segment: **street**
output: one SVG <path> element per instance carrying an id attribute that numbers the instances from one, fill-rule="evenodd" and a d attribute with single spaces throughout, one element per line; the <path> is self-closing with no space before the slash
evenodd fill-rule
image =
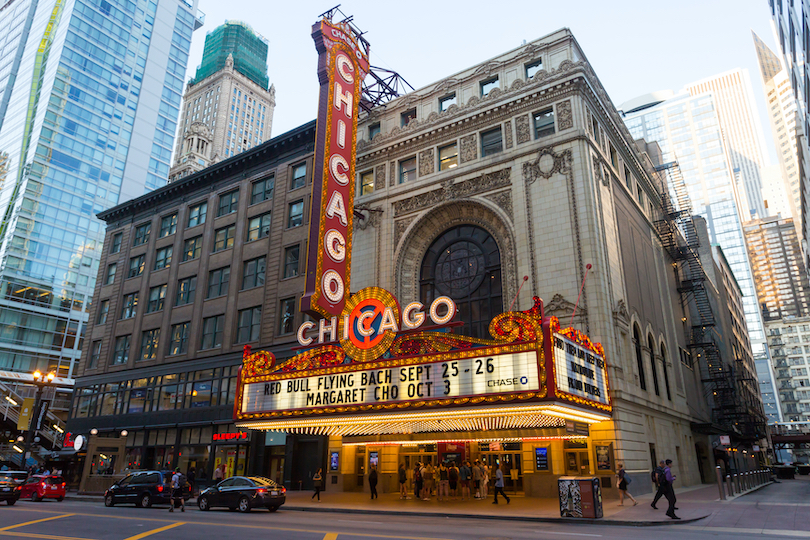
<path id="1" fill-rule="evenodd" d="M 60 503 L 52 501 L 36 503 L 21 500 L 14 506 L 0 505 L 0 536 L 49 540 L 83 540 L 198 539 L 208 536 L 228 540 L 242 540 L 247 536 L 265 537 L 271 535 L 283 539 L 308 540 L 358 540 L 372 538 L 414 540 L 452 539 L 477 540 L 494 540 L 603 538 L 607 539 L 648 539 L 653 536 L 660 540 L 678 539 L 787 538 L 810 538 L 810 530 L 796 531 L 706 526 L 708 519 L 692 523 L 639 527 L 561 523 L 535 523 L 517 520 L 479 519 L 455 519 L 447 517 L 366 515 L 311 511 L 305 512 L 281 509 L 274 514 L 259 509 L 246 514 L 213 510 L 203 514 L 192 502 L 186 512 L 168 513 L 166 506 L 143 509 L 129 506 L 106 508 L 100 503 L 66 500 Z"/>

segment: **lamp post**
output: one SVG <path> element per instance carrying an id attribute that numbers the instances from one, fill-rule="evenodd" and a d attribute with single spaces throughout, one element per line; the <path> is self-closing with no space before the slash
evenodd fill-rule
<path id="1" fill-rule="evenodd" d="M 37 386 L 37 390 L 31 423 L 26 434 L 23 456 L 23 467 L 26 466 L 30 451 L 31 445 L 37 430 L 37 423 L 40 412 L 41 400 L 44 388 L 52 383 L 55 377 L 55 373 L 51 372 L 44 376 L 38 369 L 33 374 L 33 383 Z"/>

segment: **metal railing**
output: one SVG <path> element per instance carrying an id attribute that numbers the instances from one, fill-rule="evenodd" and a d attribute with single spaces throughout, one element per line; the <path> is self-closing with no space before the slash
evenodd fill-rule
<path id="1" fill-rule="evenodd" d="M 6 398 L 0 404 L 0 415 L 2 415 L 4 420 L 8 420 L 15 424 L 19 421 L 20 410 L 26 397 L 33 398 L 37 390 L 33 388 L 33 395 L 27 395 L 29 386 L 10 383 L 0 382 L 0 394 L 7 395 L 17 404 L 15 405 Z M 46 414 L 43 424 L 38 432 L 41 437 L 46 437 L 53 445 L 61 444 L 62 438 L 65 432 L 66 424 L 57 416 L 49 410 Z M 46 396 L 42 399 L 49 399 Z M 55 391 L 56 389 L 47 389 Z"/>
<path id="2" fill-rule="evenodd" d="M 767 469 L 758 469 L 750 471 L 744 471 L 728 474 L 723 478 L 721 467 L 717 465 L 716 470 L 716 479 L 719 491 L 720 499 L 725 500 L 745 494 L 772 482 L 771 477 L 771 471 Z"/>

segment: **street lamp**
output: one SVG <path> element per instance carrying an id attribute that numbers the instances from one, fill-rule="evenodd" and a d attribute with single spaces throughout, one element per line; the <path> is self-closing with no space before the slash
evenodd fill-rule
<path id="1" fill-rule="evenodd" d="M 30 451 L 32 440 L 38 427 L 37 423 L 39 419 L 42 394 L 45 387 L 53 383 L 55 377 L 55 373 L 51 372 L 44 376 L 41 371 L 37 370 L 33 373 L 33 383 L 37 386 L 37 390 L 31 423 L 26 433 L 23 456 L 23 467 L 25 467 Z"/>

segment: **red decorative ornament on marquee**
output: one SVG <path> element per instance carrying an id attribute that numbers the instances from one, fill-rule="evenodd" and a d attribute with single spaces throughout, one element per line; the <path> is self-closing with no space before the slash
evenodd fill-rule
<path id="1" fill-rule="evenodd" d="M 605 357 L 604 349 L 601 343 L 593 343 L 588 336 L 577 329 L 569 327 L 570 328 L 561 329 L 558 317 L 550 317 L 550 324 L 551 332 L 560 334 L 603 358 Z"/>

